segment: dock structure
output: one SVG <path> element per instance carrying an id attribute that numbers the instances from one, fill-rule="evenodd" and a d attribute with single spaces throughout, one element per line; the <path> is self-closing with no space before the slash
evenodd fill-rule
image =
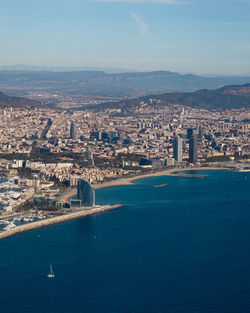
<path id="1" fill-rule="evenodd" d="M 4 231 L 0 233 L 0 240 L 14 235 L 19 233 L 38 228 L 51 225 L 58 223 L 65 222 L 65 221 L 83 217 L 95 214 L 100 213 L 122 207 L 121 203 L 116 205 L 108 205 L 100 206 L 89 209 L 83 210 L 54 217 L 25 224 L 17 226 L 11 229 Z"/>

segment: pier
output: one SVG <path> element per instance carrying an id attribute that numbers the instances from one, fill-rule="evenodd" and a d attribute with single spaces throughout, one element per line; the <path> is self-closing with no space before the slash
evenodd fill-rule
<path id="1" fill-rule="evenodd" d="M 38 228 L 58 223 L 65 222 L 65 221 L 83 217 L 95 214 L 100 213 L 122 207 L 121 203 L 116 205 L 106 205 L 89 209 L 87 209 L 70 213 L 38 221 L 25 224 L 17 226 L 11 229 L 4 231 L 0 234 L 0 240 L 14 235 L 19 233 Z"/>

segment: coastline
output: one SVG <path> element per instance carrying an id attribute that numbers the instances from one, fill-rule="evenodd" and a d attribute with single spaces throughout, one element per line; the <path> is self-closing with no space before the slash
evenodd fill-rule
<path id="1" fill-rule="evenodd" d="M 133 181 L 149 177 L 169 176 L 186 177 L 196 177 L 201 178 L 201 176 L 190 174 L 182 174 L 181 172 L 185 171 L 206 170 L 224 170 L 227 168 L 207 167 L 197 167 L 191 168 L 187 167 L 185 168 L 177 168 L 167 169 L 162 171 L 158 171 L 144 174 L 140 174 L 135 176 L 124 178 L 120 178 L 110 181 L 105 182 L 100 184 L 96 184 L 94 185 L 94 189 L 98 189 L 112 186 L 129 185 L 133 185 L 136 183 Z"/>
<path id="2" fill-rule="evenodd" d="M 17 234 L 23 232 L 42 227 L 52 225 L 58 223 L 95 214 L 100 213 L 122 207 L 121 203 L 116 205 L 105 205 L 103 206 L 76 212 L 65 214 L 58 216 L 25 224 L 17 226 L 9 230 L 4 231 L 0 233 L 0 240 Z M 141 179 L 149 177 L 166 176 L 188 177 L 201 178 L 205 177 L 205 175 L 186 174 L 180 173 L 184 171 L 207 170 L 224 170 L 227 168 L 207 167 L 197 167 L 191 168 L 187 167 L 185 168 L 175 168 L 143 174 L 136 175 L 128 177 L 119 178 L 94 185 L 94 189 L 99 189 L 113 186 L 117 186 L 136 185 L 135 181 Z M 76 195 L 77 191 L 77 188 L 70 188 L 69 190 L 64 192 L 59 199 L 59 201 L 66 202 L 72 197 Z"/>
<path id="3" fill-rule="evenodd" d="M 106 211 L 113 210 L 123 206 L 120 204 L 116 204 L 118 205 L 107 205 L 103 206 L 76 212 L 65 214 L 58 216 L 46 219 L 17 226 L 9 230 L 3 231 L 0 235 L 0 240 L 14 235 L 34 229 L 55 224 L 82 217 L 93 215 L 99 213 L 105 212 Z"/>
<path id="4" fill-rule="evenodd" d="M 180 173 L 184 171 L 206 170 L 224 170 L 228 168 L 218 167 L 197 167 L 189 168 L 191 167 L 187 167 L 185 168 L 174 168 L 168 169 L 161 171 L 152 172 L 144 174 L 135 175 L 130 177 L 126 177 L 118 178 L 108 181 L 101 183 L 94 184 L 93 186 L 95 190 L 98 189 L 115 186 L 120 186 L 133 185 L 137 184 L 133 181 L 149 177 L 164 176 L 190 177 L 200 178 L 205 177 L 201 175 L 185 174 Z M 67 192 L 66 192 L 61 196 L 59 201 L 65 202 L 69 201 L 69 199 L 77 194 L 77 188 L 75 187 L 76 188 L 72 188 Z"/>

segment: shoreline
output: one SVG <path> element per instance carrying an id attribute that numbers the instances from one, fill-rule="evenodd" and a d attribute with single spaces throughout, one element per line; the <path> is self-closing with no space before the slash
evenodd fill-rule
<path id="1" fill-rule="evenodd" d="M 206 176 L 204 175 L 188 174 L 183 174 L 180 172 L 187 171 L 208 170 L 227 170 L 227 168 L 219 167 L 221 168 L 215 167 L 197 167 L 191 168 L 187 167 L 185 168 L 177 168 L 167 169 L 162 171 L 158 171 L 149 173 L 136 175 L 131 177 L 120 178 L 102 183 L 96 184 L 93 186 L 95 190 L 96 189 L 104 188 L 112 186 L 131 185 L 136 185 L 135 181 L 141 179 L 151 177 L 169 176 L 180 177 L 185 177 L 202 178 Z"/>
<path id="2" fill-rule="evenodd" d="M 113 210 L 122 206 L 121 204 L 118 204 L 114 205 L 106 205 L 99 207 L 94 208 L 92 209 L 88 209 L 76 212 L 65 214 L 58 216 L 46 219 L 33 222 L 17 226 L 11 229 L 4 231 L 0 233 L 0 240 L 20 233 L 39 228 L 55 224 L 64 222 L 70 220 L 83 217 L 92 215 L 100 213 L 107 211 Z"/>
<path id="3" fill-rule="evenodd" d="M 122 177 L 101 183 L 94 184 L 93 187 L 95 190 L 108 187 L 117 186 L 135 185 L 136 183 L 134 181 L 145 178 L 150 177 L 170 176 L 183 177 L 190 177 L 201 178 L 205 177 L 203 175 L 187 174 L 182 174 L 181 172 L 185 171 L 206 170 L 228 170 L 227 168 L 219 167 L 197 167 L 191 168 L 188 167 L 184 168 L 176 168 L 168 169 L 161 171 L 152 172 L 143 174 L 136 175 L 129 177 Z M 76 195 L 77 193 L 77 188 L 75 187 L 76 188 L 72 188 L 67 192 L 66 192 L 60 197 L 60 201 L 64 202 L 68 202 L 70 198 Z"/>
<path id="4" fill-rule="evenodd" d="M 106 205 L 98 207 L 91 209 L 69 213 L 54 217 L 25 224 L 17 226 L 9 230 L 4 231 L 0 233 L 0 240 L 23 232 L 38 228 L 55 224 L 82 217 L 88 216 L 122 207 L 121 203 L 116 205 Z M 129 177 L 123 177 L 97 184 L 93 186 L 95 190 L 108 187 L 117 186 L 135 185 L 137 180 L 149 177 L 171 176 L 180 177 L 202 178 L 207 175 L 186 174 L 180 173 L 184 171 L 207 170 L 224 170 L 227 168 L 207 167 L 197 167 L 191 168 L 187 167 L 185 168 L 178 168 L 166 169 L 166 170 L 136 175 Z M 59 199 L 63 202 L 67 202 L 71 197 L 75 196 L 77 192 L 77 188 L 70 188 L 70 190 L 64 192 Z"/>

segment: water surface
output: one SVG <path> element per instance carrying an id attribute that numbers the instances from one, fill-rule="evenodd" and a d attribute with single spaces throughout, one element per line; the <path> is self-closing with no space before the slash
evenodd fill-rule
<path id="1" fill-rule="evenodd" d="M 199 313 L 250 312 L 250 205 L 249 201 L 250 173 L 232 173 L 225 171 L 199 171 L 209 176 L 202 179 L 179 177 L 155 177 L 139 180 L 136 185 L 111 187 L 96 190 L 97 203 L 123 203 L 124 207 L 101 214 L 43 228 L 20 234 L 0 241 L 0 272 L 1 282 L 0 303 L 1 313 L 81 313 L 184 313 L 188 312 Z M 46 275 L 49 271 L 49 264 L 53 264 L 56 277 L 49 280 Z M 154 185 L 171 184 L 160 189 Z"/>

